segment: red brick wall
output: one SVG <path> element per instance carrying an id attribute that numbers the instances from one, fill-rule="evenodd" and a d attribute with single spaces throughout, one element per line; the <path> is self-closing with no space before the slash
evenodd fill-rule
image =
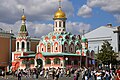
<path id="1" fill-rule="evenodd" d="M 2 62 L 7 62 L 8 63 L 9 59 L 9 55 L 10 47 L 9 49 L 10 45 L 10 38 L 2 37 L 0 37 L 0 66 L 4 66 L 8 64 L 4 63 Z"/>

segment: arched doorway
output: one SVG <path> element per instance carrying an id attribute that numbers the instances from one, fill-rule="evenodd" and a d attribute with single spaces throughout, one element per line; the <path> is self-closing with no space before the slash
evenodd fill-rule
<path id="1" fill-rule="evenodd" d="M 41 59 L 36 59 L 37 65 L 38 68 L 42 68 L 43 66 L 43 60 Z"/>

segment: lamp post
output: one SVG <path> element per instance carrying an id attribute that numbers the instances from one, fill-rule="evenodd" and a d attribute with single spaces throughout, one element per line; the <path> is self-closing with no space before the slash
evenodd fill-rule
<path id="1" fill-rule="evenodd" d="M 68 65 L 68 57 L 65 58 L 66 62 L 66 65 Z"/>

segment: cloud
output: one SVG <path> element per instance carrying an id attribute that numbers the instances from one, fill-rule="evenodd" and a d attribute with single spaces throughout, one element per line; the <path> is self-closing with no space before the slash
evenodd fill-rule
<path id="1" fill-rule="evenodd" d="M 114 16 L 119 24 L 120 22 L 120 13 L 118 16 L 117 14 L 115 15 Z"/>
<path id="2" fill-rule="evenodd" d="M 25 9 L 25 15 L 27 16 L 27 20 L 30 21 L 34 22 L 38 22 L 42 20 L 42 21 L 47 20 L 52 20 L 53 16 L 53 15 L 58 8 L 58 0 L 27 0 L 25 3 L 25 0 L 0 0 L 0 22 L 10 23 L 14 24 L 13 23 L 21 19 L 22 11 L 22 9 Z M 65 10 L 66 14 L 68 14 L 67 16 L 73 15 L 74 8 L 73 7 L 72 3 L 68 0 L 63 0 L 62 3 L 62 8 L 64 12 Z M 70 6 L 67 6 L 68 5 Z"/>
<path id="3" fill-rule="evenodd" d="M 40 38 L 42 36 L 46 35 L 50 32 L 53 31 L 53 24 L 49 24 L 41 23 L 43 24 L 37 23 L 27 22 L 26 25 L 27 25 L 27 29 L 29 33 L 30 36 L 35 37 L 39 37 Z M 86 24 L 81 22 L 70 22 L 70 21 L 66 23 L 66 26 L 67 32 L 71 32 L 73 34 L 77 34 L 75 35 L 81 34 L 84 29 L 86 32 L 90 30 L 91 27 L 90 24 Z M 1 24 L 0 28 L 4 29 L 2 30 L 7 30 L 8 31 L 12 30 L 15 35 L 17 35 L 20 29 L 21 25 L 21 21 L 18 21 L 14 24 L 9 24 L 0 22 L 0 26 Z"/>
<path id="4" fill-rule="evenodd" d="M 116 14 L 118 16 L 120 16 L 120 0 L 87 0 L 87 4 L 85 4 L 87 8 L 87 5 L 90 9 L 93 9 L 95 7 L 99 7 L 100 9 L 110 13 L 113 14 L 114 17 L 118 20 L 119 20 L 117 16 L 116 18 Z M 83 12 L 81 10 L 81 13 L 83 13 L 82 16 L 84 16 L 86 13 L 85 14 L 83 9 Z M 83 8 L 83 6 L 82 6 L 79 10 Z M 87 13 L 87 11 L 85 7 L 85 9 Z M 90 12 L 89 10 L 88 13 Z M 91 11 L 92 11 L 93 10 L 91 10 Z"/>
<path id="5" fill-rule="evenodd" d="M 76 15 L 80 16 L 85 17 L 83 18 L 91 17 L 91 14 L 92 10 L 89 6 L 85 5 L 84 5 L 78 10 L 78 14 Z"/>
<path id="6" fill-rule="evenodd" d="M 69 22 L 71 21 L 67 22 L 67 31 L 72 33 L 78 35 L 84 32 L 83 31 L 84 29 L 86 33 L 87 32 L 91 29 L 91 25 L 89 24 L 88 24 L 81 22 Z"/>

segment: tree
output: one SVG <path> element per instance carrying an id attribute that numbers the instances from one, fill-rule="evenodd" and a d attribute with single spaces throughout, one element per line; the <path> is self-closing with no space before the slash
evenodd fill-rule
<path id="1" fill-rule="evenodd" d="M 113 48 L 109 42 L 108 41 L 104 41 L 102 46 L 101 47 L 100 53 L 97 54 L 97 59 L 99 60 L 104 64 L 108 64 L 108 66 L 111 62 L 111 64 L 115 64 L 115 63 L 117 60 L 116 61 L 117 53 L 114 52 Z"/>

